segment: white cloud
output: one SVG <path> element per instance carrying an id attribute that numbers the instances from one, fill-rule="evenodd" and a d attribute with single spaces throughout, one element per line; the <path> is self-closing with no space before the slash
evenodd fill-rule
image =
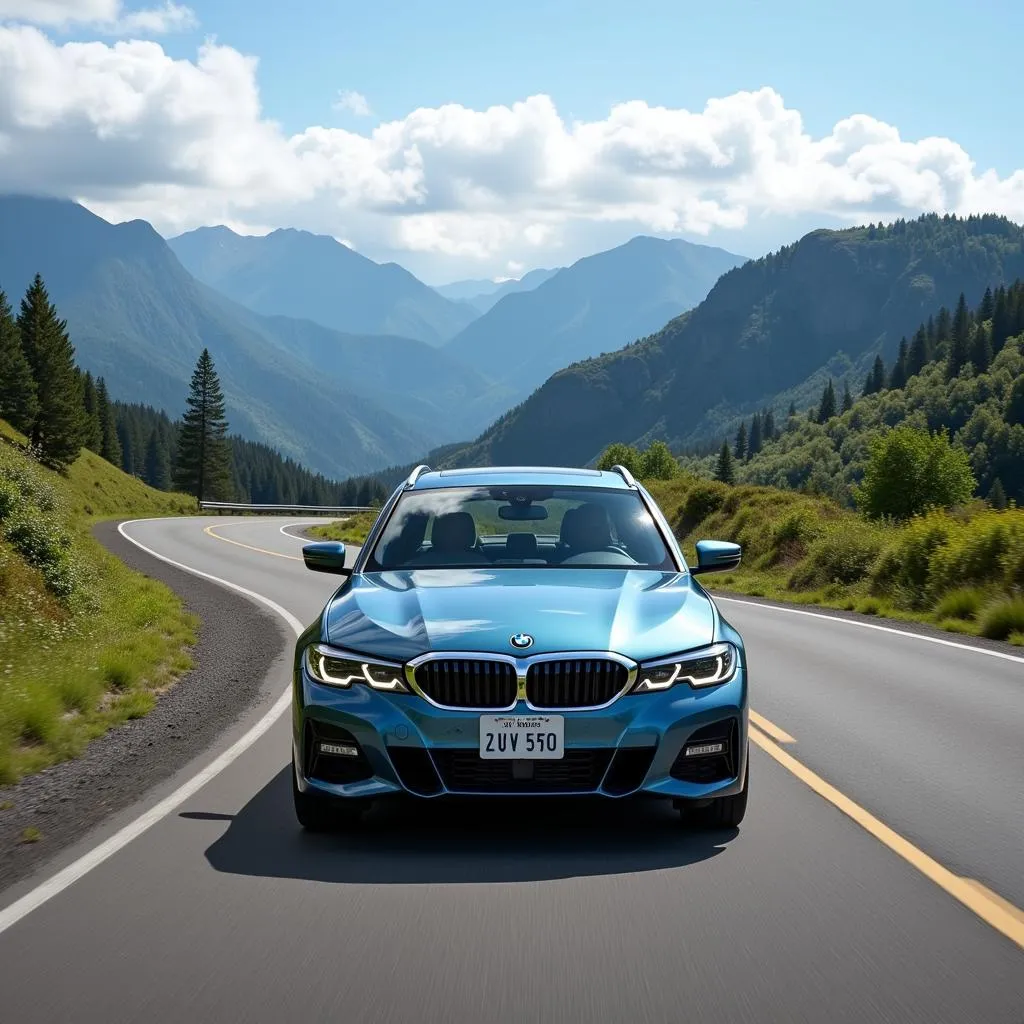
<path id="1" fill-rule="evenodd" d="M 368 117 L 373 115 L 367 99 L 363 94 L 352 90 L 341 90 L 337 99 L 333 105 L 336 110 L 349 112 L 359 117 Z"/>
<path id="2" fill-rule="evenodd" d="M 194 12 L 186 6 L 167 0 L 162 7 L 124 12 L 122 0 L 0 0 L 0 18 L 64 29 L 76 24 L 84 24 L 110 35 L 157 34 L 194 28 L 197 22 Z"/>
<path id="3" fill-rule="evenodd" d="M 155 42 L 131 41 L 57 44 L 27 25 L 0 28 L 0 190 L 41 189 L 72 195 L 112 220 L 143 216 L 167 234 L 207 223 L 301 227 L 345 238 L 366 253 L 478 263 L 477 273 L 500 273 L 511 263 L 548 266 L 587 240 L 646 232 L 701 235 L 763 222 L 765 218 L 875 220 L 932 210 L 964 213 L 990 210 L 1024 220 L 1024 169 L 1002 178 L 993 170 L 980 171 L 960 145 L 947 138 L 903 139 L 897 128 L 863 114 L 852 114 L 819 139 L 808 134 L 800 114 L 770 87 L 713 99 L 700 111 L 654 107 L 640 101 L 617 104 L 601 120 L 565 122 L 549 97 L 538 94 L 511 105 L 475 110 L 456 104 L 420 109 L 364 132 L 313 125 L 291 136 L 263 115 L 257 83 L 258 61 L 229 47 L 207 42 L 193 61 L 173 59 Z M 114 6 L 101 0 L 82 0 L 75 9 L 95 16 Z"/>

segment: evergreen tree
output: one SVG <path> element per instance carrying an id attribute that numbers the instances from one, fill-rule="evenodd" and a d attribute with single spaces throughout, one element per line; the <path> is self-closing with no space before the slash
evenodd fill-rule
<path id="1" fill-rule="evenodd" d="M 776 428 L 773 411 L 768 409 L 763 412 L 763 437 L 764 441 L 771 441 L 777 438 Z"/>
<path id="2" fill-rule="evenodd" d="M 872 383 L 873 393 L 878 393 L 885 389 L 885 368 L 881 355 L 877 355 L 872 370 Z"/>
<path id="3" fill-rule="evenodd" d="M 101 455 L 103 434 L 99 416 L 98 400 L 95 381 L 91 373 L 87 371 L 83 377 L 83 396 L 85 415 L 85 420 L 83 440 L 84 446 Z"/>
<path id="4" fill-rule="evenodd" d="M 973 365 L 975 373 L 984 373 L 989 367 L 993 357 L 990 325 L 980 321 L 974 330 L 970 350 L 970 361 Z"/>
<path id="5" fill-rule="evenodd" d="M 719 454 L 714 478 L 727 484 L 733 484 L 735 481 L 735 473 L 733 456 L 727 441 L 723 441 Z"/>
<path id="6" fill-rule="evenodd" d="M 994 355 L 1003 349 L 1006 339 L 1011 336 L 1012 328 L 1012 316 L 1006 288 L 1001 286 L 997 291 L 993 315 L 992 344 Z"/>
<path id="7" fill-rule="evenodd" d="M 908 353 L 906 363 L 906 373 L 907 379 L 920 373 L 923 368 L 930 360 L 926 329 L 922 325 L 914 335 Z"/>
<path id="8" fill-rule="evenodd" d="M 745 422 L 741 422 L 737 432 L 735 443 L 734 454 L 736 460 L 742 462 L 747 454 L 747 435 Z"/>
<path id="9" fill-rule="evenodd" d="M 907 339 L 903 337 L 900 343 L 898 355 L 890 375 L 889 387 L 893 389 L 902 389 L 906 384 L 908 377 L 908 361 L 909 355 Z"/>
<path id="10" fill-rule="evenodd" d="M 850 391 L 848 381 L 844 381 L 844 390 L 842 402 L 842 412 L 847 412 L 852 408 L 854 400 Z"/>
<path id="11" fill-rule="evenodd" d="M 762 449 L 762 421 L 759 413 L 755 413 L 752 418 L 748 443 L 748 458 L 752 458 Z"/>
<path id="12" fill-rule="evenodd" d="M 943 306 L 940 310 L 935 324 L 934 337 L 930 346 L 932 352 L 938 355 L 946 354 L 951 335 L 951 317 L 948 309 Z"/>
<path id="13" fill-rule="evenodd" d="M 123 421 L 117 421 L 116 432 L 122 455 L 120 467 L 125 473 L 131 476 L 139 475 L 139 469 L 136 465 L 136 450 L 132 433 L 127 423 Z"/>
<path id="14" fill-rule="evenodd" d="M 18 327 L 14 319 L 12 310 L 4 292 L 0 289 L 0 416 L 22 433 L 29 434 L 38 411 L 37 391 L 31 367 L 25 355 Z"/>
<path id="15" fill-rule="evenodd" d="M 231 481 L 231 448 L 226 438 L 227 426 L 224 396 L 208 349 L 204 348 L 198 360 L 193 374 L 179 438 L 176 485 L 179 489 L 196 496 L 198 501 L 225 496 L 229 492 Z"/>
<path id="16" fill-rule="evenodd" d="M 146 452 L 144 475 L 145 482 L 154 488 L 165 491 L 170 489 L 171 485 L 170 452 L 155 426 L 151 432 Z"/>
<path id="17" fill-rule="evenodd" d="M 797 414 L 795 403 L 791 401 L 788 412 L 788 417 L 792 418 L 796 416 Z"/>
<path id="18" fill-rule="evenodd" d="M 836 397 L 833 382 L 830 377 L 828 383 L 824 389 L 818 411 L 817 421 L 822 424 L 825 423 L 836 415 L 837 409 Z"/>
<path id="19" fill-rule="evenodd" d="M 961 293 L 953 319 L 947 361 L 947 377 L 951 379 L 957 376 L 969 359 L 969 343 L 970 319 L 964 294 Z"/>
<path id="20" fill-rule="evenodd" d="M 998 510 L 1005 510 L 1008 504 L 1005 490 L 999 478 L 996 478 L 993 483 L 989 491 L 988 498 L 988 502 L 991 507 Z"/>
<path id="21" fill-rule="evenodd" d="M 82 446 L 85 420 L 81 381 L 74 357 L 74 349 L 67 332 L 66 321 L 61 320 L 49 297 L 41 276 L 37 274 L 22 300 L 18 324 L 26 357 L 32 369 L 38 396 L 38 410 L 32 424 L 30 439 L 41 460 L 53 468 L 63 468 L 76 458 Z"/>
<path id="22" fill-rule="evenodd" d="M 102 437 L 100 453 L 103 458 L 110 463 L 120 468 L 122 464 L 122 453 L 116 425 L 104 378 L 98 378 L 96 385 L 97 415 L 100 423 Z"/>
<path id="23" fill-rule="evenodd" d="M 977 313 L 977 322 L 982 323 L 992 319 L 994 314 L 994 301 L 992 289 L 987 287 L 982 302 Z"/>

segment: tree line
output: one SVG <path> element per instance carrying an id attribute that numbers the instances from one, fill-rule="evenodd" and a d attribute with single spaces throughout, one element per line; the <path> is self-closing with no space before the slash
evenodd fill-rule
<path id="1" fill-rule="evenodd" d="M 0 417 L 26 436 L 36 458 L 52 469 L 63 470 L 86 448 L 131 475 L 160 490 L 179 490 L 205 499 L 277 504 L 373 505 L 387 497 L 386 485 L 374 476 L 355 477 L 344 481 L 329 480 L 264 444 L 229 435 L 223 392 L 209 351 L 205 348 L 199 357 L 189 387 L 184 415 L 179 421 L 148 405 L 111 400 L 105 380 L 79 368 L 67 326 L 51 301 L 42 277 L 37 274 L 22 299 L 16 316 L 4 292 L 0 289 Z"/>

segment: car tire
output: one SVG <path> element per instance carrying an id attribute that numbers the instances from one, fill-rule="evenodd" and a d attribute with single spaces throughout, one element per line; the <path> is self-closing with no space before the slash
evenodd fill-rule
<path id="1" fill-rule="evenodd" d="M 684 822 L 693 824 L 701 828 L 718 829 L 738 827 L 745 817 L 749 788 L 749 753 L 744 776 L 743 791 L 734 795 L 712 799 L 702 806 L 688 806 L 684 803 L 680 809 Z"/>
<path id="2" fill-rule="evenodd" d="M 332 798 L 313 791 L 300 792 L 293 767 L 292 776 L 293 804 L 296 818 L 304 830 L 318 833 L 334 831 L 348 827 L 355 827 L 360 821 L 368 806 L 361 800 L 347 800 L 343 798 Z"/>

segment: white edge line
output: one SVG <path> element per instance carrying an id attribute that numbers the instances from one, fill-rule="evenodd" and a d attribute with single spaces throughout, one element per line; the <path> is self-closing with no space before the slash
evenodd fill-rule
<path id="1" fill-rule="evenodd" d="M 1024 657 L 922 634 L 868 622 L 864 622 L 838 615 L 830 615 L 738 598 L 722 597 L 712 592 L 712 598 L 716 603 L 721 601 L 778 612 L 811 617 L 858 627 L 882 631 L 896 635 L 1024 664 Z"/>
<path id="2" fill-rule="evenodd" d="M 104 841 L 14 902 L 0 911 L 0 934 L 55 896 L 120 850 L 174 810 L 227 767 L 260 738 L 288 708 L 291 697 L 290 684 L 272 706 L 247 732 L 206 766 L 171 793 Z M 269 607 L 284 619 L 298 636 L 305 628 L 297 618 L 271 599 L 241 586 L 175 561 L 154 551 L 126 533 L 123 526 L 157 519 L 139 519 L 119 524 L 118 531 L 125 539 L 148 554 L 179 569 L 222 585 Z"/>

